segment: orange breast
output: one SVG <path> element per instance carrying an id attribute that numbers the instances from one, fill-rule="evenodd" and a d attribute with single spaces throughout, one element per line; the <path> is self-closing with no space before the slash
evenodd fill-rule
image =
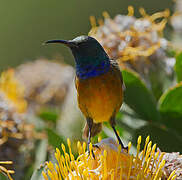
<path id="1" fill-rule="evenodd" d="M 122 83 L 121 72 L 113 67 L 107 72 L 108 73 L 102 75 L 84 80 L 83 80 L 76 78 L 76 83 L 78 102 L 79 107 L 84 115 L 86 117 L 90 117 L 93 119 L 94 123 L 98 123 L 111 120 L 109 119 L 118 112 L 121 106 L 123 97 Z"/>

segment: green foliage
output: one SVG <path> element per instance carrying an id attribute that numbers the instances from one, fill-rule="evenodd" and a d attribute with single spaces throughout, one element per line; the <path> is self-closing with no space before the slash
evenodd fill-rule
<path id="1" fill-rule="evenodd" d="M 138 114 L 140 118 L 145 120 L 148 121 L 152 120 L 157 121 L 160 119 L 160 116 L 158 111 L 157 110 L 155 101 L 153 96 L 139 76 L 138 74 L 132 71 L 126 69 L 122 71 L 124 81 L 126 88 L 125 92 L 124 93 L 124 100 L 126 104 L 130 107 Z"/>
<path id="2" fill-rule="evenodd" d="M 178 82 L 182 81 L 182 52 L 180 53 L 176 56 L 176 60 L 175 69 L 177 77 Z"/>
<path id="3" fill-rule="evenodd" d="M 173 88 L 169 89 L 167 92 L 162 95 L 159 101 L 159 108 L 161 113 L 165 114 L 171 118 L 181 117 L 182 119 L 182 83 L 179 84 L 178 84 Z"/>
<path id="4" fill-rule="evenodd" d="M 49 144 L 53 146 L 55 150 L 55 148 L 60 148 L 62 143 L 66 144 L 64 138 L 57 133 L 52 129 L 51 128 L 47 128 L 46 131 L 47 131 L 48 139 Z"/>
<path id="5" fill-rule="evenodd" d="M 142 81 L 140 75 L 130 70 L 126 69 L 122 70 L 123 77 L 126 87 L 124 99 L 125 104 L 127 104 L 129 108 L 122 108 L 123 114 L 117 116 L 118 124 L 123 127 L 125 131 L 132 135 L 133 142 L 136 142 L 136 138 L 140 135 L 145 138 L 148 135 L 150 135 L 152 140 L 158 144 L 162 151 L 178 151 L 182 152 L 182 88 L 182 83 L 180 82 L 182 79 L 182 52 L 176 56 L 176 63 L 174 69 L 176 72 L 176 77 L 179 83 L 174 86 L 175 79 L 169 78 L 163 74 L 158 73 L 159 78 L 155 78 L 155 81 L 150 81 L 153 78 L 149 77 L 149 81 Z M 158 90 L 156 87 L 154 92 L 152 88 L 161 82 L 161 77 L 163 80 L 161 86 L 158 86 Z M 158 94 L 162 94 L 159 98 L 155 96 L 158 101 L 154 99 L 154 93 Z M 168 89 L 163 89 L 163 87 L 167 87 L 166 82 L 170 82 Z M 133 126 L 134 123 L 139 125 L 137 127 Z M 153 74 L 149 74 L 149 76 L 153 76 Z M 151 89 L 147 88 L 151 86 Z M 155 72 L 160 72 L 160 70 L 158 71 Z M 132 121 L 136 121 L 132 123 Z"/>
<path id="6" fill-rule="evenodd" d="M 182 139 L 178 136 L 172 131 L 168 129 L 162 127 L 162 126 L 151 123 L 136 130 L 135 134 L 134 135 L 133 143 L 135 143 L 137 142 L 137 138 L 140 134 L 144 140 L 149 134 L 153 142 L 155 142 L 160 149 L 161 151 L 168 152 L 176 151 L 177 152 L 180 150 L 182 150 Z"/>
<path id="7" fill-rule="evenodd" d="M 181 83 L 170 89 L 165 93 L 162 96 L 159 101 L 159 109 L 162 115 L 163 122 L 168 128 L 172 128 L 177 131 L 178 131 L 179 134 L 182 135 L 182 125 L 181 127 L 182 119 L 182 83 Z"/>
<path id="8" fill-rule="evenodd" d="M 49 110 L 44 110 L 40 112 L 39 115 L 40 118 L 46 121 L 50 121 L 55 123 L 57 121 L 58 117 L 58 113 L 52 110 L 53 111 Z"/>
<path id="9" fill-rule="evenodd" d="M 164 81 L 165 75 L 166 77 L 164 70 L 163 71 L 160 69 L 155 68 L 155 69 L 150 70 L 149 73 L 149 79 L 151 87 L 151 90 L 153 94 L 154 95 L 156 100 L 158 100 L 161 96 L 163 92 Z M 160 73 L 160 77 L 159 75 Z"/>
<path id="10" fill-rule="evenodd" d="M 167 56 L 171 57 L 175 57 L 176 55 L 176 51 L 173 49 L 168 49 L 170 50 L 166 50 L 166 52 Z"/>
<path id="11" fill-rule="evenodd" d="M 0 180 L 9 180 L 9 178 L 5 175 L 1 173 L 0 174 Z"/>

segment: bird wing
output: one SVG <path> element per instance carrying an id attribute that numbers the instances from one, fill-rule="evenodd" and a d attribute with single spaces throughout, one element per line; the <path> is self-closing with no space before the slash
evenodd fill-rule
<path id="1" fill-rule="evenodd" d="M 118 64 L 116 60 L 111 60 L 110 58 L 110 61 L 111 65 L 115 67 L 116 70 L 117 68 L 119 74 L 120 72 L 121 76 L 120 77 L 121 79 L 123 91 L 125 91 L 126 87 L 124 81 L 123 80 L 122 71 L 120 69 Z"/>

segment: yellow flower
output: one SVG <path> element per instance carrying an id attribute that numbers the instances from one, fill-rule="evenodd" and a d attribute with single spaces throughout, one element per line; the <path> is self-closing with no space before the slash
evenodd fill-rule
<path id="1" fill-rule="evenodd" d="M 31 129 L 31 126 L 26 125 L 24 121 L 24 113 L 26 112 L 27 108 L 27 104 L 25 99 L 24 98 L 24 89 L 19 82 L 15 77 L 13 68 L 3 72 L 2 73 L 0 77 L 0 126 L 1 130 L 0 135 L 0 145 L 5 144 L 3 143 L 7 142 L 9 137 L 13 138 L 22 139 L 26 136 L 26 132 Z"/>
<path id="2" fill-rule="evenodd" d="M 166 163 L 163 159 L 164 153 L 159 154 L 159 152 L 155 153 L 156 147 L 155 143 L 152 147 L 152 143 L 147 136 L 144 148 L 140 154 L 141 136 L 138 138 L 137 151 L 136 155 L 131 155 L 129 152 L 131 146 L 130 142 L 128 146 L 129 148 L 128 152 L 126 152 L 111 138 L 104 139 L 96 145 L 100 148 L 92 148 L 92 145 L 90 145 L 90 149 L 94 151 L 95 159 L 90 155 L 86 151 L 86 143 L 80 144 L 82 143 L 78 142 L 78 151 L 79 155 L 76 159 L 72 153 L 70 140 L 68 139 L 67 141 L 69 149 L 69 153 L 67 153 L 63 144 L 62 145 L 63 154 L 60 153 L 59 149 L 56 149 L 55 156 L 57 163 L 47 162 L 46 172 L 43 172 L 43 176 L 45 180 L 51 179 L 52 180 L 59 180 L 63 179 L 76 180 L 86 179 L 97 180 L 103 179 L 108 180 L 160 180 L 163 174 L 162 169 Z M 167 180 L 174 180 L 176 176 L 175 176 L 173 171 L 171 176 Z"/>
<path id="3" fill-rule="evenodd" d="M 0 79 L 0 93 L 3 93 L 8 102 L 16 109 L 18 113 L 22 113 L 25 112 L 26 108 L 27 108 L 27 104 L 24 98 L 24 89 L 14 76 L 14 70 L 12 69 L 10 69 L 2 73 Z"/>
<path id="4" fill-rule="evenodd" d="M 9 180 L 13 180 L 11 176 L 11 174 L 14 174 L 14 171 L 12 170 L 8 170 L 2 165 L 9 165 L 13 163 L 12 161 L 0 161 L 0 173 L 2 173 L 8 176 Z"/>

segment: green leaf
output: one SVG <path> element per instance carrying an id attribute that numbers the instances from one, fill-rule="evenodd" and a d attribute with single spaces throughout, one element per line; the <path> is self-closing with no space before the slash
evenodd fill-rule
<path id="1" fill-rule="evenodd" d="M 167 80 L 166 76 L 166 72 L 165 70 L 161 68 L 162 67 L 156 64 L 155 67 L 156 68 L 151 68 L 148 73 L 148 77 L 150 81 L 151 90 L 157 101 L 160 98 L 163 92 L 164 86 Z"/>
<path id="2" fill-rule="evenodd" d="M 9 178 L 5 175 L 0 172 L 0 180 L 9 180 Z"/>
<path id="3" fill-rule="evenodd" d="M 169 89 L 167 92 L 162 95 L 159 101 L 159 106 L 160 112 L 170 114 L 168 113 L 172 113 L 172 114 L 177 117 L 180 116 L 182 117 L 182 83 L 177 84 L 175 87 Z"/>
<path id="4" fill-rule="evenodd" d="M 159 100 L 159 109 L 162 115 L 162 117 L 164 124 L 170 128 L 172 128 L 175 130 L 176 130 L 182 134 L 182 125 L 181 127 L 182 119 L 182 83 L 180 83 L 175 86 L 176 87 L 171 88 L 165 93 L 163 94 Z"/>
<path id="5" fill-rule="evenodd" d="M 34 170 L 34 164 L 32 163 L 31 165 L 27 166 L 27 167 L 24 172 L 24 178 L 23 176 L 22 180 L 27 180 L 31 178 L 33 173 L 34 173 L 35 168 Z"/>
<path id="6" fill-rule="evenodd" d="M 177 80 L 178 82 L 182 81 L 182 52 L 180 53 L 176 56 L 176 60 L 175 69 L 177 76 Z"/>
<path id="7" fill-rule="evenodd" d="M 59 148 L 61 150 L 60 148 L 62 143 L 64 143 L 65 147 L 66 145 L 64 138 L 62 137 L 57 133 L 51 129 L 47 128 L 46 131 L 47 131 L 48 139 L 49 144 L 53 146 L 55 148 Z"/>
<path id="8" fill-rule="evenodd" d="M 175 57 L 176 53 L 177 52 L 173 49 L 169 49 L 165 51 L 167 55 L 167 56 L 171 57 Z"/>
<path id="9" fill-rule="evenodd" d="M 160 119 L 160 115 L 157 109 L 156 103 L 154 98 L 152 94 L 147 88 L 144 83 L 140 78 L 138 74 L 130 70 L 126 69 L 122 71 L 124 81 L 126 88 L 126 89 L 124 93 L 124 102 L 138 114 L 140 118 L 149 121 L 157 121 Z"/>
<path id="10" fill-rule="evenodd" d="M 149 134 L 151 141 L 152 139 L 153 144 L 156 143 L 157 143 L 157 147 L 164 152 L 182 152 L 182 138 L 176 134 L 172 131 L 168 129 L 166 129 L 162 127 L 160 127 L 160 125 L 149 124 L 149 125 L 144 126 L 136 131 L 134 136 L 133 143 L 135 143 L 136 144 L 138 136 L 141 135 L 143 140 L 142 141 L 142 148 L 143 146 L 146 138 Z"/>
<path id="11" fill-rule="evenodd" d="M 35 170 L 30 180 L 44 180 L 42 173 L 42 172 L 44 169 L 44 167 L 42 167 L 40 168 Z"/>
<path id="12" fill-rule="evenodd" d="M 44 120 L 46 121 L 50 121 L 55 123 L 57 121 L 58 117 L 58 116 L 57 112 L 53 111 L 50 111 L 46 110 L 48 111 L 43 111 L 39 113 L 39 117 Z"/>
<path id="13" fill-rule="evenodd" d="M 119 111 L 116 115 L 116 119 L 122 120 L 123 116 L 123 113 Z"/>

